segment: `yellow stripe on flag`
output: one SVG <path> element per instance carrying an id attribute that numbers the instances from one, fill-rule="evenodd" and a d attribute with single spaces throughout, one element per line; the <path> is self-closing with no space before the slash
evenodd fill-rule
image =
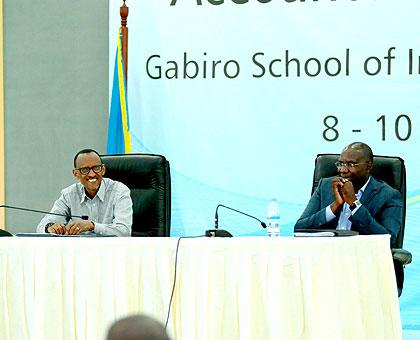
<path id="1" fill-rule="evenodd" d="M 130 133 L 128 127 L 127 113 L 126 104 L 126 92 L 124 81 L 124 75 L 122 55 L 122 51 L 121 40 L 120 35 L 117 40 L 118 52 L 118 79 L 119 85 L 120 99 L 122 118 L 122 122 L 124 138 L 125 153 L 131 153 L 131 138 Z M 121 29 L 120 32 L 121 35 Z"/>

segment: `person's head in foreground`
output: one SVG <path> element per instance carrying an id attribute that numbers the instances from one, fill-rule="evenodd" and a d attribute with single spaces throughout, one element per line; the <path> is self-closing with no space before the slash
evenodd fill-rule
<path id="1" fill-rule="evenodd" d="M 114 322 L 111 326 L 108 332 L 106 340 L 170 340 L 162 323 L 151 317 L 144 315 L 134 315 L 122 318 Z"/>

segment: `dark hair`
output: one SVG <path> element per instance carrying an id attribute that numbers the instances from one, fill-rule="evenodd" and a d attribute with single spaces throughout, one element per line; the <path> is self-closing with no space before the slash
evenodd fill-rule
<path id="1" fill-rule="evenodd" d="M 360 142 L 354 142 L 352 143 L 345 148 L 347 149 L 351 149 L 362 152 L 365 157 L 367 157 L 368 161 L 373 162 L 373 153 L 371 149 L 367 144 Z"/>
<path id="2" fill-rule="evenodd" d="M 134 315 L 128 316 L 118 320 L 113 323 L 108 331 L 107 340 L 127 339 L 150 340 L 168 340 L 170 339 L 167 333 L 163 324 L 159 321 L 152 317 L 142 314 L 138 315 Z"/>
<path id="3" fill-rule="evenodd" d="M 98 152 L 92 149 L 83 149 L 79 151 L 74 157 L 74 168 L 76 168 L 76 161 L 79 155 L 83 154 L 94 153 L 98 156 L 102 164 L 102 160 Z"/>

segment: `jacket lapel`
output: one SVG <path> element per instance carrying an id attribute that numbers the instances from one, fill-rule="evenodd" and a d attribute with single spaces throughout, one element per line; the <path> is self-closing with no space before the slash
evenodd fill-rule
<path id="1" fill-rule="evenodd" d="M 371 202 L 371 198 L 377 193 L 378 189 L 378 181 L 371 177 L 369 182 L 366 188 L 361 197 L 360 202 L 365 205 L 367 205 Z"/>

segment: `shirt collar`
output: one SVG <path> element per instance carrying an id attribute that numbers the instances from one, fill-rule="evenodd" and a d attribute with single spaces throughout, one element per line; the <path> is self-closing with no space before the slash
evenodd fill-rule
<path id="1" fill-rule="evenodd" d="M 104 201 L 105 195 L 105 187 L 106 185 L 104 179 L 102 178 L 101 184 L 97 193 L 93 198 L 94 200 L 97 196 L 99 200 L 100 198 L 100 201 Z M 80 204 L 87 200 L 91 200 L 86 194 L 84 186 L 80 183 L 78 183 L 79 189 L 81 196 Z"/>

